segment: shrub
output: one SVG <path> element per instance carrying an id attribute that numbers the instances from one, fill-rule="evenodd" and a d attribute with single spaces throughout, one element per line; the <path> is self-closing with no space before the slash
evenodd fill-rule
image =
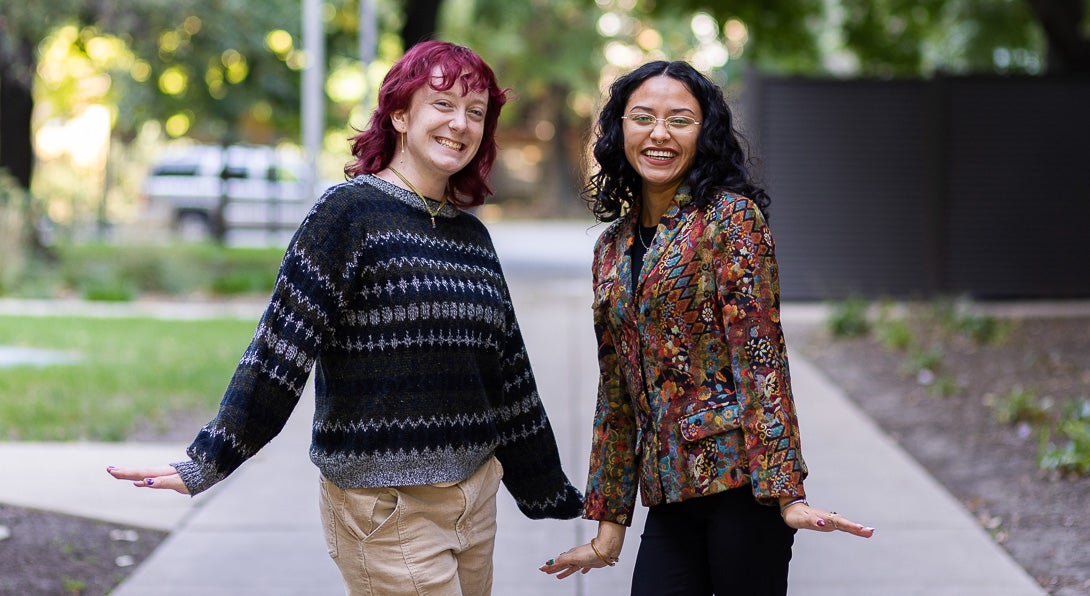
<path id="1" fill-rule="evenodd" d="M 1009 334 L 1009 325 L 1000 321 L 995 317 L 969 311 L 967 308 L 950 299 L 940 299 L 933 302 L 931 310 L 931 316 L 942 328 L 947 334 L 965 337 L 978 345 L 985 345 L 999 343 Z"/>
<path id="2" fill-rule="evenodd" d="M 58 264 L 36 267 L 22 276 L 14 290 L 18 294 L 49 298 L 65 291 L 74 291 L 87 298 L 116 300 L 131 299 L 140 294 L 157 294 L 184 296 L 198 293 L 213 294 L 268 293 L 273 287 L 284 249 L 248 249 L 223 247 L 210 244 L 149 246 L 145 245 L 67 244 L 57 247 Z"/>
<path id="3" fill-rule="evenodd" d="M 850 337 L 861 337 L 867 335 L 870 329 L 867 313 L 869 306 L 867 302 L 861 299 L 849 299 L 831 305 L 829 316 L 826 323 L 831 334 L 835 337 L 845 338 Z"/>
<path id="4" fill-rule="evenodd" d="M 100 279 L 90 281 L 83 289 L 81 293 L 84 299 L 91 301 L 116 302 L 125 302 L 132 301 L 136 296 L 136 292 L 131 285 L 123 280 L 115 279 Z"/>
<path id="5" fill-rule="evenodd" d="M 956 326 L 957 332 L 961 335 L 968 338 L 979 345 L 984 345 L 1001 343 L 1009 333 L 1009 326 L 1001 322 L 996 317 L 968 313 L 959 317 Z"/>
<path id="6" fill-rule="evenodd" d="M 910 350 L 905 361 L 902 365 L 902 372 L 907 375 L 915 375 L 919 379 L 928 375 L 920 375 L 926 371 L 931 373 L 931 380 L 933 380 L 935 375 L 940 371 L 942 365 L 944 354 L 940 347 L 934 347 L 930 349 L 914 349 Z M 922 380 L 921 380 L 921 384 L 931 384 Z"/>
<path id="7" fill-rule="evenodd" d="M 1043 470 L 1082 476 L 1090 475 L 1090 400 L 1082 399 L 1070 403 L 1061 417 L 1058 427 L 1059 432 L 1066 441 L 1059 445 L 1053 444 L 1050 440 L 1050 433 L 1046 431 L 1042 435 L 1039 464 Z"/>
<path id="8" fill-rule="evenodd" d="M 1015 387 L 995 399 L 992 405 L 995 410 L 996 418 L 1001 424 L 1014 424 L 1023 422 L 1035 425 L 1046 424 L 1052 417 L 1052 400 L 1045 398 L 1038 398 L 1035 391 L 1019 387 Z"/>
<path id="9" fill-rule="evenodd" d="M 914 339 L 912 331 L 908 323 L 902 319 L 882 319 L 876 324 L 874 329 L 876 337 L 880 344 L 887 350 L 904 351 L 909 349 L 913 344 Z"/>
<path id="10" fill-rule="evenodd" d="M 934 397 L 949 397 L 957 394 L 960 387 L 955 378 L 948 374 L 938 374 L 930 385 L 928 389 L 929 394 Z"/>

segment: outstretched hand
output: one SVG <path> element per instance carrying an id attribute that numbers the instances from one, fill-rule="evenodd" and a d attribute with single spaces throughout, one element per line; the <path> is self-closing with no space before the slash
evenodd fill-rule
<path id="1" fill-rule="evenodd" d="M 171 466 L 144 468 L 120 468 L 108 465 L 107 472 L 114 478 L 133 481 L 133 485 L 137 487 L 173 490 L 182 494 L 189 494 L 189 491 L 175 468 Z"/>
<path id="2" fill-rule="evenodd" d="M 805 529 L 823 532 L 844 532 L 864 538 L 869 538 L 874 534 L 875 528 L 863 526 L 844 517 L 835 512 L 812 507 L 803 502 L 786 507 L 783 513 L 784 521 L 791 527 L 798 530 Z"/>
<path id="3" fill-rule="evenodd" d="M 606 563 L 596 555 L 590 543 L 571 549 L 548 561 L 538 570 L 550 574 L 557 574 L 557 579 L 564 579 L 578 571 L 584 574 L 588 573 L 591 569 L 605 567 Z"/>

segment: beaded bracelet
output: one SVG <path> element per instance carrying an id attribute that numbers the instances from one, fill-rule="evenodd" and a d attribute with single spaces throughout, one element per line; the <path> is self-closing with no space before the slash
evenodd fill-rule
<path id="1" fill-rule="evenodd" d="M 809 506 L 808 501 L 804 498 L 797 498 L 783 504 L 780 508 L 781 517 L 783 517 L 787 508 L 796 504 L 803 504 Z"/>
<path id="2" fill-rule="evenodd" d="M 603 555 L 596 547 L 594 543 L 594 539 L 591 538 L 590 545 L 595 553 L 606 565 L 614 567 L 619 558 L 613 561 L 611 561 L 605 557 Z"/>

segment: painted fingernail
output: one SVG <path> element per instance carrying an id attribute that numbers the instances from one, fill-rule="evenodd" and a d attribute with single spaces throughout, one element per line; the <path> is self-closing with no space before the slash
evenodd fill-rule
<path id="1" fill-rule="evenodd" d="M 109 467 L 108 465 L 106 469 L 109 471 L 115 470 L 116 468 L 116 466 L 114 466 L 110 465 Z"/>
<path id="2" fill-rule="evenodd" d="M 817 522 L 816 522 L 819 527 L 824 527 L 826 524 L 825 520 L 821 519 L 818 519 Z"/>
<path id="3" fill-rule="evenodd" d="M 154 484 L 154 480 L 151 478 L 146 478 L 145 481 L 146 484 L 150 486 Z"/>
<path id="4" fill-rule="evenodd" d="M 549 559 L 548 561 L 547 559 L 546 565 L 552 565 L 554 564 L 554 560 L 553 559 Z"/>

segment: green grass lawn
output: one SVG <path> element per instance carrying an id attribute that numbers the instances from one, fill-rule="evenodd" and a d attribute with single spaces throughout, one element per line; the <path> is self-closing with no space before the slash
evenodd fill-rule
<path id="1" fill-rule="evenodd" d="M 74 317 L 22 317 L 0 316 L 0 345 L 76 352 L 82 359 L 74 365 L 0 367 L 0 440 L 48 441 L 65 440 L 123 441 L 137 428 L 167 429 L 176 419 L 210 418 L 214 413 L 225 388 L 255 328 L 256 321 L 222 319 L 199 321 L 170 321 L 150 319 L 109 319 Z"/>

